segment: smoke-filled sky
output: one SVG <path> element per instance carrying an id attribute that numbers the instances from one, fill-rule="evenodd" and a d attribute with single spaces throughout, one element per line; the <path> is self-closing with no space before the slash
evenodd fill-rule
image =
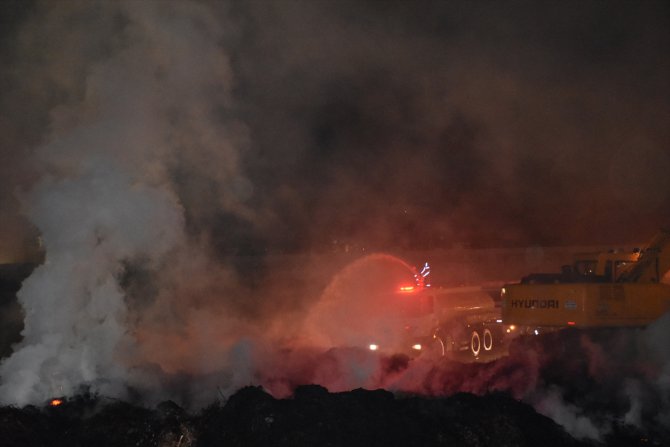
<path id="1" fill-rule="evenodd" d="M 185 2 L 177 8 L 168 4 L 157 7 L 155 24 L 144 30 L 162 44 L 160 66 L 146 76 L 169 77 L 183 90 L 202 90 L 200 110 L 171 111 L 173 123 L 198 112 L 210 122 L 174 136 L 172 150 L 156 155 L 183 210 L 188 234 L 207 239 L 219 254 L 326 249 L 335 241 L 373 248 L 464 245 L 484 246 L 627 242 L 644 240 L 670 220 L 670 10 L 666 2 L 522 2 L 292 1 L 279 1 Z M 58 126 L 77 126 L 81 117 L 58 117 L 58 111 L 91 99 L 90 75 L 101 65 L 135 43 L 134 18 L 112 2 L 43 2 L 3 1 L 0 9 L 0 130 L 2 246 L 10 250 L 33 235 L 19 212 L 21 199 L 44 175 L 38 150 Z M 134 95 L 115 74 L 104 87 L 113 95 Z M 205 23 L 177 23 L 188 7 L 202 9 Z M 188 65 L 174 53 L 189 47 Z M 183 93 L 175 90 L 156 93 L 168 99 Z M 207 74 L 209 86 L 197 85 Z"/>

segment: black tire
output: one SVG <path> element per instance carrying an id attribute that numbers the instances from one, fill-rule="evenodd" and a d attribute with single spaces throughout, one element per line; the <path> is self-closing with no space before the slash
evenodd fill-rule
<path id="1" fill-rule="evenodd" d="M 441 337 L 437 336 L 434 340 L 431 351 L 431 357 L 438 359 L 445 357 L 446 353 L 446 345 L 444 341 L 443 341 Z"/>
<path id="2" fill-rule="evenodd" d="M 478 331 L 474 330 L 471 334 L 470 341 L 470 351 L 473 356 L 474 357 L 478 357 L 481 351 L 482 344 L 481 339 L 481 337 Z"/>
<path id="3" fill-rule="evenodd" d="M 482 336 L 483 342 L 483 347 L 485 351 L 490 351 L 493 349 L 494 343 L 494 338 L 492 333 L 488 328 L 484 328 Z"/>

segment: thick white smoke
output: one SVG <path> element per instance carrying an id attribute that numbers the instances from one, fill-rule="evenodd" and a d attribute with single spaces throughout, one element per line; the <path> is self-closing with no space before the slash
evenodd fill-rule
<path id="1" fill-rule="evenodd" d="M 70 96 L 51 112 L 50 133 L 36 155 L 36 169 L 42 177 L 33 189 L 23 195 L 25 212 L 41 232 L 47 259 L 24 283 L 18 297 L 26 313 L 23 340 L 0 366 L 0 403 L 9 404 L 39 403 L 51 396 L 73 394 L 81 385 L 106 395 L 121 396 L 126 386 L 133 384 L 131 353 L 138 351 L 129 314 L 128 300 L 120 284 L 124 263 L 140 258 L 148 269 L 159 269 L 168 257 L 185 252 L 184 212 L 168 174 L 175 160 L 187 160 L 209 179 L 221 202 L 215 205 L 241 210 L 223 179 L 245 183 L 237 173 L 237 158 L 229 130 L 219 115 L 229 105 L 230 69 L 221 45 L 222 27 L 205 5 L 193 2 L 83 2 L 40 3 L 37 23 L 25 28 L 26 51 L 38 52 L 40 45 L 50 46 L 49 33 L 62 37 L 62 42 L 100 42 L 99 52 L 90 55 L 77 46 L 56 49 L 41 68 L 53 74 L 55 84 L 73 86 Z M 48 33 L 41 34 L 40 24 L 48 24 Z"/>
<path id="2" fill-rule="evenodd" d="M 607 428 L 598 427 L 581 409 L 574 405 L 565 402 L 559 389 L 555 387 L 551 387 L 547 390 L 540 390 L 541 398 L 534 405 L 537 411 L 549 417 L 562 426 L 572 435 L 580 439 L 586 439 L 601 440 L 602 436 L 607 432 Z"/>
<path id="3" fill-rule="evenodd" d="M 180 240 L 181 220 L 180 208 L 173 196 L 166 191 L 138 183 L 108 160 L 105 164 L 79 168 L 75 178 L 43 181 L 36 190 L 29 214 L 42 230 L 47 252 L 46 260 L 25 283 L 18 296 L 26 314 L 23 341 L 13 355 L 2 364 L 1 401 L 20 404 L 40 402 L 53 395 L 69 395 L 77 391 L 77 385 L 89 384 L 97 391 L 118 396 L 116 387 L 128 380 L 117 351 L 121 342 L 133 342 L 128 339 L 126 304 L 118 282 L 122 260 L 141 254 L 153 260 L 159 259 Z"/>

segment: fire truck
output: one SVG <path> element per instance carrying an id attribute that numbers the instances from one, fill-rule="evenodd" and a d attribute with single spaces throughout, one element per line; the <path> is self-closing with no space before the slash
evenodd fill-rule
<path id="1" fill-rule="evenodd" d="M 427 327 L 407 328 L 418 342 L 411 345 L 413 350 L 439 357 L 463 354 L 477 358 L 482 354 L 491 352 L 503 344 L 509 329 L 502 324 L 500 306 L 496 299 L 500 293 L 500 287 L 493 284 L 488 285 L 441 288 L 437 288 L 423 291 L 424 299 L 432 303 L 433 309 L 426 321 Z"/>
<path id="2" fill-rule="evenodd" d="M 408 353 L 413 356 L 424 355 L 439 357 L 460 356 L 477 358 L 482 354 L 492 352 L 503 343 L 508 328 L 502 324 L 499 299 L 501 284 L 489 284 L 477 286 L 449 287 L 432 287 L 429 280 L 430 268 L 426 262 L 420 272 L 415 272 L 413 282 L 399 285 L 394 293 L 384 299 L 393 317 L 386 320 L 386 327 L 396 327 L 400 336 L 394 338 L 384 337 L 381 330 L 372 331 L 369 348 L 374 351 L 379 350 Z M 386 343 L 378 343 L 375 336 L 375 334 Z"/>

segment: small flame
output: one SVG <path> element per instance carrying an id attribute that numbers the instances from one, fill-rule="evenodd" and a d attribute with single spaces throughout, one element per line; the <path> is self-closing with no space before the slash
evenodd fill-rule
<path id="1" fill-rule="evenodd" d="M 400 289 L 401 292 L 410 292 L 414 290 L 416 288 L 413 286 L 401 286 Z"/>
<path id="2" fill-rule="evenodd" d="M 59 399 L 52 399 L 50 403 L 51 406 L 54 407 L 61 405 L 63 402 L 63 400 Z"/>

